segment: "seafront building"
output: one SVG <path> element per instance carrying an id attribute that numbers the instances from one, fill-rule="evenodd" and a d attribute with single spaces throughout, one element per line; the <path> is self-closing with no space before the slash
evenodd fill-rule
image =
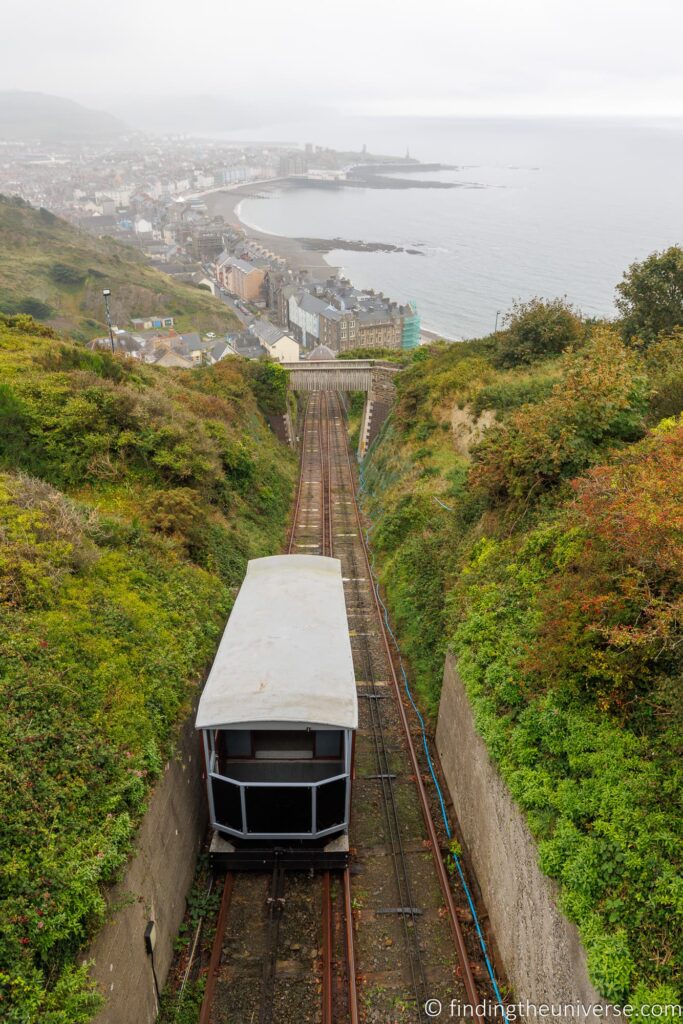
<path id="1" fill-rule="evenodd" d="M 390 349 L 412 348 L 419 344 L 420 330 L 420 319 L 414 304 L 400 305 L 372 292 L 364 292 L 354 288 L 344 280 L 330 279 L 324 286 L 312 284 L 302 286 L 282 285 L 283 298 L 277 293 L 273 304 L 279 321 L 306 350 L 316 345 L 324 345 L 336 354 L 355 348 Z"/>
<path id="2" fill-rule="evenodd" d="M 344 277 L 331 277 L 323 282 L 310 280 L 304 272 L 294 273 L 282 260 L 259 245 L 233 233 L 225 232 L 223 236 L 225 247 L 215 261 L 214 276 L 218 286 L 244 302 L 269 310 L 271 317 L 288 337 L 302 348 L 302 357 L 321 344 L 336 355 L 355 348 L 380 349 L 409 349 L 418 346 L 420 338 L 420 318 L 414 303 L 401 305 L 380 293 L 357 289 Z"/>
<path id="3" fill-rule="evenodd" d="M 234 257 L 223 250 L 216 261 L 215 268 L 216 278 L 221 286 L 244 301 L 257 302 L 261 300 L 263 296 L 265 273 L 264 269 L 248 261 Z"/>
<path id="4" fill-rule="evenodd" d="M 289 300 L 287 304 L 287 325 L 295 338 L 306 350 L 320 343 L 321 337 L 321 317 L 328 305 L 316 296 L 303 289 L 299 289 L 289 296 Z"/>

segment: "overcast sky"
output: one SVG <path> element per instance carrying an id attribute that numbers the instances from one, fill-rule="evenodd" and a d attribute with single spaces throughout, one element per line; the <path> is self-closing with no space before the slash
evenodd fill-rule
<path id="1" fill-rule="evenodd" d="M 683 116 L 683 1 L 679 0 L 425 0 L 255 0 L 115 0 L 106 4 L 87 0 L 34 0 L 30 3 L 13 0 L 3 10 L 0 88 L 44 91 L 101 107 L 114 96 L 172 96 L 206 94 L 248 101 L 274 98 L 336 107 L 347 113 L 454 115 L 463 114 L 615 114 Z"/>

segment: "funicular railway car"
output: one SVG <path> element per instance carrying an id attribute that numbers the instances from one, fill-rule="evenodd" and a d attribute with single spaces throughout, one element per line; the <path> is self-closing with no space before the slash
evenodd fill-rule
<path id="1" fill-rule="evenodd" d="M 267 864 L 275 848 L 304 863 L 333 858 L 345 862 L 350 809 L 353 743 L 358 717 L 356 688 L 340 564 L 338 559 L 305 555 L 284 555 L 251 560 L 199 702 L 196 725 L 203 735 L 210 819 L 214 832 L 212 858 L 241 868 Z"/>

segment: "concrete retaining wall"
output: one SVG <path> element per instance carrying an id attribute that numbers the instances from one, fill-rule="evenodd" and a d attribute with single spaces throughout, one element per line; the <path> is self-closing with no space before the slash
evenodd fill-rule
<path id="1" fill-rule="evenodd" d="M 436 737 L 436 744 L 447 785 L 489 916 L 496 941 L 516 1002 L 529 1000 L 532 1004 L 581 1002 L 597 1004 L 604 1003 L 588 979 L 585 954 L 576 928 L 556 909 L 557 886 L 540 871 L 535 843 L 522 815 L 490 759 L 485 745 L 475 728 L 473 714 L 453 658 L 447 656 Z M 586 1020 L 601 1019 L 591 1014 Z"/>
<path id="2" fill-rule="evenodd" d="M 96 961 L 92 974 L 107 1001 L 106 1007 L 96 1018 L 96 1024 L 152 1024 L 156 1018 L 157 1008 L 151 961 L 145 950 L 144 935 L 147 923 L 151 918 L 156 924 L 157 937 L 154 959 L 159 986 L 163 988 L 173 957 L 173 943 L 184 914 L 187 894 L 191 886 L 197 857 L 205 832 L 207 821 L 205 796 L 202 779 L 203 764 L 196 732 L 194 732 L 194 711 L 182 729 L 175 753 L 157 784 L 137 836 L 134 855 L 129 862 L 122 878 L 106 895 L 111 914 L 83 958 Z"/>

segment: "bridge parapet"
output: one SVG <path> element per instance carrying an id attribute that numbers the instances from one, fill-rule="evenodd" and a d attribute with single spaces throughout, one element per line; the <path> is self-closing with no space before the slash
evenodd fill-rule
<path id="1" fill-rule="evenodd" d="M 289 385 L 292 390 L 301 391 L 314 391 L 321 390 L 346 392 L 359 391 L 371 394 L 378 386 L 382 389 L 393 388 L 392 377 L 401 369 L 390 364 L 371 360 L 331 360 L 325 361 L 286 363 L 280 364 L 289 371 Z"/>
<path id="2" fill-rule="evenodd" d="M 401 368 L 387 361 L 369 360 L 338 360 L 286 363 L 281 364 L 289 373 L 289 387 L 296 391 L 312 391 L 365 392 L 367 396 L 364 409 L 360 433 L 358 454 L 361 459 L 377 434 L 391 409 L 396 393 L 394 379 Z"/>

